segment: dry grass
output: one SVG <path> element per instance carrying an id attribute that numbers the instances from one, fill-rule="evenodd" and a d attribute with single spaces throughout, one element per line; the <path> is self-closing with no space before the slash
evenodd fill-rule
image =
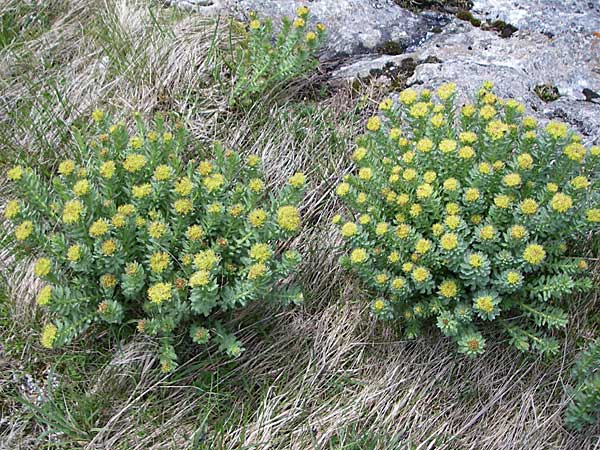
<path id="1" fill-rule="evenodd" d="M 394 331 L 370 319 L 359 287 L 337 267 L 337 241 L 329 227 L 330 217 L 340 208 L 329 191 L 349 168 L 348 151 L 362 116 L 355 91 L 342 89 L 322 100 L 258 104 L 245 113 L 227 111 L 227 98 L 211 79 L 223 70 L 214 55 L 229 44 L 228 23 L 152 8 L 140 0 L 67 0 L 48 3 L 60 12 L 47 28 L 0 50 L 0 131 L 4 153 L 0 165 L 23 159 L 47 167 L 69 151 L 73 125 L 82 125 L 90 111 L 99 105 L 126 117 L 132 112 L 172 111 L 186 120 L 198 142 L 198 153 L 215 138 L 240 151 L 261 153 L 270 185 L 277 188 L 294 170 L 307 173 L 311 187 L 302 208 L 311 229 L 297 239 L 307 257 L 297 279 L 305 288 L 307 303 L 303 308 L 282 311 L 259 305 L 238 319 L 239 334 L 248 350 L 236 364 L 223 360 L 210 349 L 194 356 L 169 378 L 155 372 L 151 341 L 125 344 L 106 334 L 71 347 L 65 354 L 42 352 L 31 330 L 37 328 L 39 314 L 32 301 L 35 286 L 28 270 L 16 270 L 7 275 L 8 299 L 1 300 L 0 340 L 8 351 L 0 354 L 0 411 L 9 421 L 0 425 L 0 448 L 171 449 L 430 449 L 467 450 L 600 449 L 600 427 L 575 436 L 562 428 L 562 415 L 568 400 L 562 391 L 576 350 L 575 337 L 592 333 L 584 314 L 598 306 L 597 297 L 589 297 L 578 307 L 559 359 L 544 361 L 523 357 L 499 339 L 482 358 L 473 360 L 457 356 L 452 345 L 435 335 L 412 342 L 399 340 Z M 21 382 L 28 373 L 47 400 L 32 410 L 16 400 L 20 394 L 35 402 L 38 391 L 27 393 Z M 56 368 L 60 386 L 50 390 L 47 372 Z M 2 11 L 17 4 L 17 0 L 0 0 Z M 377 96 L 367 85 L 360 95 Z M 0 261 L 9 262 L 9 250 L 3 250 Z M 0 195 L 7 195 L 7 187 L 0 185 Z"/>

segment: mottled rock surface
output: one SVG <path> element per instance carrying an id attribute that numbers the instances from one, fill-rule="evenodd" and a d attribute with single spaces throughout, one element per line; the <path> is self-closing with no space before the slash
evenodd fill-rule
<path id="1" fill-rule="evenodd" d="M 433 87 L 451 81 L 457 84 L 464 98 L 478 88 L 485 79 L 494 81 L 498 94 L 515 98 L 526 104 L 530 112 L 542 118 L 563 120 L 578 130 L 588 142 L 600 143 L 600 2 L 596 0 L 474 0 L 472 14 L 483 22 L 481 29 L 448 15 L 431 12 L 414 13 L 403 9 L 390 0 L 171 0 L 175 3 L 212 3 L 196 10 L 216 9 L 242 18 L 250 11 L 257 11 L 259 15 L 273 17 L 292 16 L 299 5 L 309 5 L 313 21 L 327 24 L 329 37 L 324 50 L 324 59 L 338 59 L 341 63 L 330 78 L 336 82 L 358 78 L 373 78 L 386 80 L 396 86 L 406 84 Z M 559 99 L 545 103 L 536 92 L 536 86 L 546 85 L 558 91 Z M 490 23 L 499 20 L 517 28 L 517 32 L 503 34 L 491 28 Z M 397 77 L 407 77 L 406 83 L 397 83 Z M 396 43 L 394 52 L 389 52 L 389 43 Z"/>
<path id="2" fill-rule="evenodd" d="M 279 17 L 284 16 L 293 16 L 297 7 L 301 5 L 309 6 L 311 10 L 311 22 L 323 22 L 328 28 L 328 40 L 325 47 L 325 57 L 357 55 L 375 53 L 385 53 L 388 47 L 401 51 L 422 41 L 432 29 L 448 21 L 444 16 L 435 13 L 417 14 L 401 8 L 391 0 L 314 0 L 309 2 L 296 0 L 239 0 L 230 2 L 235 12 L 243 14 L 254 10 L 261 16 Z"/>

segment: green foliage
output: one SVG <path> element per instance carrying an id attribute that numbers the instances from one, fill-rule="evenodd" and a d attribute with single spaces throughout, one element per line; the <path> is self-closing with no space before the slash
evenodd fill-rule
<path id="1" fill-rule="evenodd" d="M 8 201 L 3 216 L 13 224 L 11 238 L 19 255 L 36 255 L 35 274 L 46 282 L 37 299 L 54 320 L 42 330 L 41 342 L 45 347 L 54 348 L 64 345 L 95 323 L 115 330 L 137 324 L 137 331 L 153 336 L 158 340 L 162 369 L 167 372 L 176 366 L 175 342 L 180 333 L 200 345 L 212 341 L 231 357 L 238 357 L 244 349 L 222 324 L 231 312 L 257 300 L 301 301 L 303 295 L 285 281 L 301 260 L 295 250 L 282 251 L 279 243 L 299 233 L 301 222 L 296 205 L 301 199 L 305 181 L 303 173 L 294 174 L 278 196 L 267 194 L 260 168 L 260 157 L 253 155 L 244 160 L 236 153 L 215 143 L 213 159 L 184 161 L 187 134 L 179 122 L 171 132 L 159 116 L 149 127 L 137 116 L 137 134 L 131 137 L 123 124 L 111 124 L 100 110 L 93 113 L 98 135 L 78 137 L 77 142 L 83 163 L 67 160 L 60 163 L 57 173 L 49 182 L 32 169 L 16 166 L 6 173 L 14 185 L 17 198 Z"/>
<path id="2" fill-rule="evenodd" d="M 576 385 L 570 392 L 573 397 L 566 412 L 565 419 L 566 424 L 571 428 L 578 430 L 582 429 L 587 425 L 593 425 L 598 422 L 600 415 L 600 340 L 593 341 L 586 350 L 582 352 L 572 371 L 572 375 Z"/>
<path id="3" fill-rule="evenodd" d="M 230 104 L 247 106 L 260 99 L 263 95 L 276 88 L 283 88 L 291 81 L 315 69 L 318 63 L 315 56 L 325 36 L 325 25 L 317 24 L 314 31 L 307 31 L 307 26 L 309 11 L 308 7 L 300 6 L 297 11 L 298 16 L 292 21 L 287 18 L 283 18 L 280 32 L 273 39 L 273 29 L 272 22 L 268 19 L 262 22 L 253 14 L 249 24 L 245 42 L 237 48 L 231 60 L 226 62 L 232 74 L 233 80 L 230 97 Z"/>
<path id="4" fill-rule="evenodd" d="M 358 138 L 358 147 L 353 155 L 357 168 L 335 189 L 353 216 L 345 221 L 338 215 L 333 221 L 340 226 L 346 252 L 340 264 L 354 271 L 373 294 L 371 313 L 381 319 L 402 321 L 408 337 L 419 335 L 426 323 L 436 323 L 439 329 L 458 344 L 459 351 L 473 356 L 484 351 L 485 341 L 480 329 L 487 322 L 498 323 L 516 347 L 523 351 L 535 350 L 545 354 L 556 354 L 559 345 L 548 333 L 566 326 L 568 319 L 561 300 L 570 294 L 592 288 L 592 281 L 581 276 L 587 269 L 587 261 L 566 257 L 566 242 L 595 230 L 600 219 L 598 183 L 600 147 L 585 148 L 563 123 L 550 122 L 544 129 L 538 129 L 535 119 L 523 116 L 524 106 L 513 100 L 504 101 L 491 92 L 491 83 L 486 83 L 476 96 L 474 104 L 468 104 L 456 112 L 454 84 L 443 85 L 437 92 L 439 102 L 435 103 L 428 89 L 418 93 L 410 88 L 402 92 L 398 104 L 387 98 L 379 105 L 386 122 L 376 115 L 367 122 L 368 133 Z"/>

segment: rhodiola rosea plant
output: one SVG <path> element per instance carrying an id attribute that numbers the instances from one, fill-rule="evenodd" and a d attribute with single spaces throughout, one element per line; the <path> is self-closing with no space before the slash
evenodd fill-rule
<path id="1" fill-rule="evenodd" d="M 353 271 L 372 294 L 371 313 L 380 319 L 399 321 L 409 337 L 419 335 L 427 324 L 434 324 L 457 343 L 459 351 L 473 356 L 485 351 L 484 325 L 496 324 L 517 348 L 552 354 L 559 348 L 552 331 L 564 327 L 568 320 L 566 307 L 575 292 L 590 288 L 586 260 L 568 256 L 568 243 L 598 230 L 600 219 L 600 195 L 598 189 L 600 146 L 587 147 L 565 124 L 552 121 L 542 128 L 533 117 L 524 117 L 525 107 L 514 99 L 504 100 L 493 94 L 491 83 L 484 84 L 471 103 L 458 107 L 455 84 L 441 85 L 435 96 L 428 90 L 407 89 L 400 94 L 398 104 L 387 98 L 380 105 L 381 115 L 369 118 L 365 135 L 358 137 L 353 159 L 357 168 L 337 186 L 336 192 L 348 208 L 348 215 L 334 217 L 344 240 L 343 266 Z"/>
<path id="2" fill-rule="evenodd" d="M 138 117 L 136 133 L 130 134 L 122 123 L 113 123 L 99 110 L 93 114 L 97 132 L 90 136 L 79 136 L 78 145 L 84 161 L 62 160 L 50 181 L 32 168 L 15 166 L 6 173 L 13 184 L 14 197 L 6 203 L 3 213 L 17 254 L 35 256 L 35 275 L 44 281 L 36 302 L 47 311 L 47 322 L 41 334 L 41 343 L 47 348 L 59 348 L 94 325 L 95 329 L 128 327 L 154 337 L 160 342 L 159 353 L 162 371 L 171 371 L 178 363 L 174 344 L 184 336 L 200 345 L 213 341 L 232 358 L 238 356 L 244 349 L 225 325 L 228 315 L 252 302 L 273 299 L 298 302 L 303 295 L 286 281 L 301 259 L 299 252 L 279 245 L 301 231 L 301 220 L 297 206 L 303 195 L 305 176 L 301 173 L 295 174 L 277 195 L 267 191 L 258 155 L 245 158 L 217 143 L 205 160 L 186 159 L 187 136 L 181 123 L 170 129 L 160 117 L 148 124 Z"/>

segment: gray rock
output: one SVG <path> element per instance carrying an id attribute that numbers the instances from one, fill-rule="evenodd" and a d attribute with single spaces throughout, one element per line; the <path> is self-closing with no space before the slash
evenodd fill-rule
<path id="1" fill-rule="evenodd" d="M 471 94 L 486 80 L 494 81 L 498 94 L 505 97 L 512 97 L 525 103 L 531 112 L 536 112 L 548 118 L 558 118 L 570 124 L 583 134 L 587 141 L 600 143 L 600 104 L 585 101 L 584 88 L 600 93 L 600 54 L 598 50 L 600 40 L 592 35 L 566 31 L 552 39 L 537 31 L 521 30 L 508 39 L 501 38 L 498 34 L 473 27 L 468 23 L 457 20 L 446 28 L 444 32 L 427 41 L 418 51 L 418 60 L 438 58 L 441 62 L 420 64 L 416 67 L 414 75 L 408 80 L 408 84 L 423 84 L 433 87 L 446 82 L 455 82 L 463 92 Z M 557 101 L 546 103 L 535 94 L 535 87 L 542 84 L 549 84 L 557 87 L 561 97 Z"/>
<path id="2" fill-rule="evenodd" d="M 491 21 L 500 20 L 513 25 L 520 29 L 531 30 L 554 35 L 558 35 L 568 31 L 581 33 L 599 31 L 600 11 L 600 3 L 596 0 L 474 0 L 472 12 L 479 18 Z"/>
<path id="3" fill-rule="evenodd" d="M 450 21 L 446 15 L 434 13 L 416 14 L 400 7 L 391 0 L 313 0 L 309 2 L 300 0 L 221 0 L 221 9 L 239 18 L 247 18 L 249 12 L 254 11 L 261 17 L 280 18 L 284 16 L 294 17 L 298 7 L 302 5 L 308 6 L 311 11 L 311 25 L 321 22 L 327 25 L 328 39 L 324 46 L 323 55 L 324 59 L 345 56 L 386 53 L 391 48 L 397 51 L 402 51 L 423 41 L 432 30 Z M 173 5 L 184 6 L 188 4 L 206 3 L 207 0 L 169 0 Z M 196 9 L 202 12 L 202 7 Z"/>

